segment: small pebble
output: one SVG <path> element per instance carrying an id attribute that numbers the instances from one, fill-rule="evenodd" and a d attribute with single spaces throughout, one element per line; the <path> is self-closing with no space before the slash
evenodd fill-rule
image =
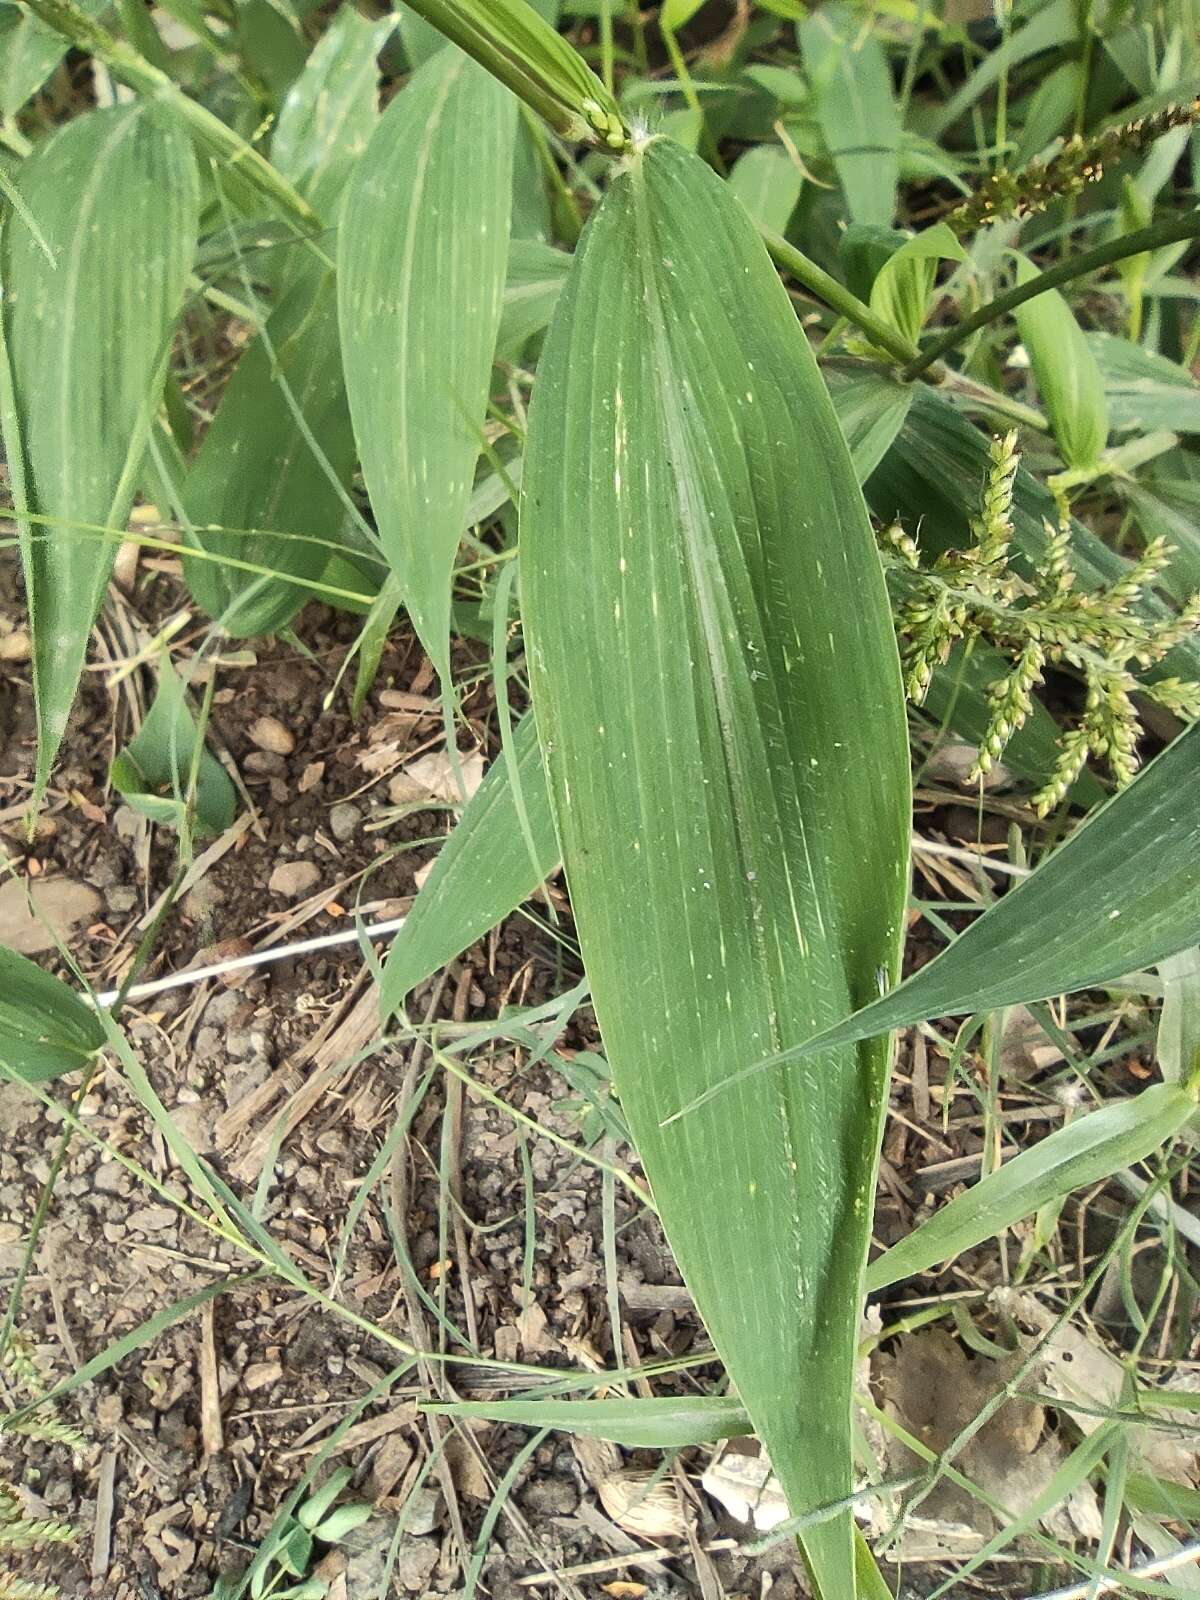
<path id="1" fill-rule="evenodd" d="M 279 864 L 272 873 L 268 883 L 271 892 L 289 899 L 297 899 L 314 891 L 320 883 L 321 873 L 313 863 L 305 861 L 295 861 Z"/>
<path id="2" fill-rule="evenodd" d="M 251 725 L 248 731 L 251 741 L 261 750 L 287 756 L 295 750 L 295 737 L 278 719 L 271 716 L 260 716 Z"/>
<path id="3" fill-rule="evenodd" d="M 329 814 L 329 826 L 334 838 L 339 842 L 345 842 L 355 835 L 361 820 L 361 813 L 358 807 L 348 802 L 342 802 L 333 806 Z"/>

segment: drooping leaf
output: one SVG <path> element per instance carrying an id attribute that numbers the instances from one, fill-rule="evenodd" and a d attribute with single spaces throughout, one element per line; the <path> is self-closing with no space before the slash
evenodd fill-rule
<path id="1" fill-rule="evenodd" d="M 442 680 L 448 680 L 451 575 L 473 482 L 501 311 L 510 220 L 515 101 L 487 73 L 462 55 L 447 50 L 434 56 L 389 105 L 348 186 L 338 248 L 338 295 L 342 354 L 355 436 L 384 551 L 401 583 L 413 623 Z"/>
<path id="2" fill-rule="evenodd" d="M 618 174 L 586 233 L 548 335 L 530 414 L 521 528 L 523 599 L 535 705 L 576 920 L 608 1061 L 677 1260 L 796 1513 L 844 1496 L 850 1488 L 849 1405 L 861 1273 L 888 1059 L 884 1048 L 834 1053 L 799 1075 L 755 1082 L 738 1100 L 663 1128 L 672 1108 L 725 1075 L 731 1054 L 801 1035 L 895 966 L 909 846 L 908 755 L 895 644 L 878 558 L 843 438 L 794 312 L 744 211 L 706 165 L 667 140 L 652 141 Z M 831 1596 L 853 1592 L 851 1518 L 841 1514 L 802 1536 L 819 1585 Z"/>
<path id="3" fill-rule="evenodd" d="M 1197 1115 L 1196 1097 L 1172 1084 L 1158 1084 L 1132 1097 L 1079 1117 L 1023 1151 L 944 1206 L 869 1265 L 865 1284 L 870 1292 L 924 1271 L 995 1236 L 1047 1204 L 1148 1157 Z"/>
<path id="4" fill-rule="evenodd" d="M 198 741 L 199 735 L 178 676 L 165 654 L 160 663 L 158 691 L 143 723 L 130 743 L 113 758 L 110 775 L 114 786 L 131 807 L 157 821 L 182 829 L 189 821 L 196 834 L 217 834 L 228 828 L 237 813 L 237 796 L 232 780 L 214 756 Z M 194 795 L 190 784 L 194 767 L 196 775 Z"/>
<path id="5" fill-rule="evenodd" d="M 393 945 L 385 965 L 380 998 L 381 1016 L 390 1017 L 402 1004 L 412 989 L 488 932 L 532 893 L 558 862 L 558 849 L 533 718 L 526 716 L 517 726 L 514 737 L 520 788 L 537 858 L 535 865 L 523 834 L 511 777 L 504 756 L 494 761 L 440 852 Z"/>
<path id="6" fill-rule="evenodd" d="M 24 1082 L 43 1082 L 79 1068 L 105 1044 L 105 1031 L 94 1010 L 82 1001 L 68 985 L 19 954 L 0 945 L 0 1062 Z"/>
<path id="7" fill-rule="evenodd" d="M 340 361 L 334 274 L 317 266 L 298 272 L 264 330 L 243 353 L 182 490 L 187 519 L 185 543 L 217 557 L 233 556 L 278 573 L 316 581 L 327 567 L 345 515 L 344 498 L 353 471 L 355 448 Z M 189 586 L 198 603 L 234 637 L 271 633 L 286 624 L 312 595 L 312 590 L 281 577 L 265 577 L 213 560 L 184 560 Z"/>
<path id="8" fill-rule="evenodd" d="M 1094 466 L 1107 442 L 1109 420 L 1104 384 L 1097 361 L 1068 302 L 1060 292 L 1052 289 L 1019 306 L 1014 314 L 1057 444 L 1068 467 L 1085 469 Z M 1038 276 L 1038 269 L 1025 256 L 1017 256 L 1017 282 L 1023 284 Z"/>
<path id="9" fill-rule="evenodd" d="M 199 187 L 190 141 L 178 123 L 152 104 L 137 103 L 79 115 L 40 145 L 20 168 L 17 187 L 56 258 L 53 267 L 28 229 L 10 217 L 0 236 L 0 272 L 5 286 L 0 374 L 0 409 L 20 534 L 33 634 L 33 672 L 39 728 L 37 783 L 42 790 L 64 733 L 94 620 L 115 555 L 116 542 L 83 533 L 79 524 L 124 528 L 146 439 L 161 390 L 172 331 L 182 300 L 198 229 Z M 51 520 L 31 523 L 22 512 Z"/>
<path id="10" fill-rule="evenodd" d="M 1134 970 L 1152 966 L 1200 941 L 1200 810 L 1194 802 L 1200 780 L 1200 724 L 1193 724 L 1124 788 L 1090 814 L 1080 827 L 1031 874 L 988 910 L 938 956 L 892 991 L 789 1053 L 789 1058 L 937 1017 L 994 1010 L 1098 986 Z"/>
<path id="11" fill-rule="evenodd" d="M 492 1402 L 427 1403 L 422 1409 L 436 1414 L 467 1418 L 474 1417 L 500 1423 L 549 1428 L 577 1436 L 607 1440 L 627 1448 L 679 1449 L 753 1432 L 747 1410 L 733 1397 L 710 1395 L 691 1395 L 677 1398 L 508 1400 Z"/>
<path id="12" fill-rule="evenodd" d="M 886 55 L 876 30 L 864 25 L 863 15 L 841 0 L 832 0 L 809 15 L 796 29 L 814 95 L 817 120 L 853 221 L 889 225 L 895 214 L 901 128 Z"/>
<path id="13" fill-rule="evenodd" d="M 1112 426 L 1119 431 L 1149 432 L 1164 429 L 1180 433 L 1200 433 L 1200 385 L 1183 367 L 1154 352 L 1111 334 L 1099 332 L 1087 335 L 1087 343 L 1097 363 L 1107 397 Z"/>
<path id="14" fill-rule="evenodd" d="M 729 180 L 731 188 L 756 222 L 782 235 L 799 200 L 802 186 L 802 176 L 796 164 L 784 149 L 775 145 L 755 145 L 737 159 L 730 171 Z"/>

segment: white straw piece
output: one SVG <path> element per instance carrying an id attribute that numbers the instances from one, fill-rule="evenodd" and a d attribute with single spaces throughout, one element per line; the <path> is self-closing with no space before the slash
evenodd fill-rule
<path id="1" fill-rule="evenodd" d="M 159 979 L 133 985 L 124 997 L 128 1000 L 137 1000 L 177 988 L 188 987 L 213 977 L 221 977 L 231 972 L 250 969 L 317 951 L 357 941 L 361 935 L 371 939 L 384 937 L 401 929 L 407 918 L 399 917 L 385 921 L 278 947 L 272 947 L 202 967 L 182 970 Z M 120 990 L 112 990 L 84 998 L 99 1007 L 109 1007 L 117 998 Z"/>

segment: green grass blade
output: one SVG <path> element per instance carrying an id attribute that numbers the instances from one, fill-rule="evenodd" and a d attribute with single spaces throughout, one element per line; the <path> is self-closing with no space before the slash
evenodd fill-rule
<path id="1" fill-rule="evenodd" d="M 73 522 L 124 525 L 164 374 L 171 333 L 181 305 L 198 230 L 199 186 L 189 138 L 183 129 L 155 106 L 130 104 L 77 117 L 36 149 L 18 172 L 19 192 L 56 256 L 53 269 L 33 236 L 18 222 L 6 222 L 0 242 L 0 268 L 5 286 L 3 337 L 12 389 L 1 409 L 26 575 L 34 642 L 34 676 L 39 732 L 37 784 L 43 790 L 66 726 L 95 617 L 115 554 L 115 545 L 75 537 L 69 527 L 32 529 L 21 511 Z"/>
<path id="2" fill-rule="evenodd" d="M 520 784 L 531 835 L 539 856 L 536 873 L 521 826 L 507 763 L 503 758 L 494 761 L 441 850 L 394 943 L 385 964 L 381 989 L 381 1015 L 386 1019 L 400 1007 L 411 990 L 487 932 L 532 894 L 560 859 L 533 718 L 527 715 L 516 727 L 514 738 Z"/>
<path id="3" fill-rule="evenodd" d="M 665 138 L 652 142 L 619 174 L 587 231 L 549 333 L 531 409 L 522 512 L 522 584 L 534 701 L 585 962 L 615 1082 L 678 1263 L 797 1514 L 845 1498 L 851 1487 L 849 1411 L 859 1298 L 887 1068 L 886 1046 L 831 1053 L 799 1074 L 760 1079 L 715 1111 L 662 1127 L 674 1107 L 726 1075 L 731 1057 L 801 1036 L 895 967 L 907 873 L 909 814 L 907 741 L 890 612 L 854 469 L 806 340 L 746 212 L 705 164 Z M 808 1559 L 828 1596 L 853 1593 L 851 1523 L 848 1511 L 804 1533 Z"/>
<path id="4" fill-rule="evenodd" d="M 1133 430 L 1145 434 L 1161 429 L 1193 434 L 1200 433 L 1200 385 L 1185 368 L 1146 348 L 1105 332 L 1093 332 L 1084 337 L 1098 364 L 1106 393 L 1113 427 L 1120 431 Z"/>
<path id="5" fill-rule="evenodd" d="M 941 954 L 889 994 L 787 1053 L 787 1060 L 939 1016 L 999 1009 L 1089 988 L 1158 962 L 1200 941 L 1200 810 L 1194 800 L 1200 789 L 1200 724 L 1193 724 L 1129 784 L 1099 808 L 1038 869 L 980 917 Z M 777 1056 L 744 1070 L 750 1075 L 780 1064 Z"/>
<path id="6" fill-rule="evenodd" d="M 885 51 L 875 30 L 865 25 L 863 15 L 840 0 L 823 5 L 798 25 L 797 33 L 814 96 L 817 121 L 843 191 L 852 221 L 889 225 L 895 215 L 901 127 Z"/>
<path id="7" fill-rule="evenodd" d="M 339 236 L 338 297 L 345 378 L 362 466 L 385 553 L 399 578 L 414 626 L 444 683 L 448 682 L 451 573 L 471 494 L 504 291 L 517 103 L 478 66 L 455 51 L 436 54 L 391 103 L 349 183 Z"/>
<path id="8" fill-rule="evenodd" d="M 64 983 L 16 952 L 0 946 L 0 1063 L 24 1082 L 44 1081 L 78 1069 L 105 1043 L 105 1031 L 95 1012 Z"/>
<path id="9" fill-rule="evenodd" d="M 304 262 L 264 331 L 243 353 L 182 489 L 186 544 L 219 556 L 234 556 L 282 574 L 315 582 L 331 559 L 327 541 L 338 534 L 356 455 L 340 359 L 334 274 L 310 258 Z M 271 633 L 286 624 L 312 595 L 310 590 L 283 577 L 263 579 L 220 561 L 184 561 L 189 586 L 198 604 L 236 638 Z M 216 531 L 222 529 L 258 529 L 253 535 Z M 315 456 L 309 439 L 318 440 L 324 461 Z M 297 409 L 310 437 L 298 424 Z"/>
<path id="10" fill-rule="evenodd" d="M 676 1449 L 749 1434 L 753 1429 L 745 1408 L 733 1397 L 692 1395 L 684 1397 L 582 1400 L 557 1399 L 478 1402 L 428 1403 L 420 1409 L 431 1413 L 549 1429 L 584 1437 L 606 1440 L 629 1448 Z"/>
<path id="11" fill-rule="evenodd" d="M 1048 1204 L 1149 1156 L 1198 1114 L 1195 1096 L 1173 1084 L 1158 1084 L 1133 1097 L 1079 1117 L 1022 1152 L 943 1207 L 870 1265 L 865 1279 L 870 1292 L 929 1269 L 989 1239 Z"/>

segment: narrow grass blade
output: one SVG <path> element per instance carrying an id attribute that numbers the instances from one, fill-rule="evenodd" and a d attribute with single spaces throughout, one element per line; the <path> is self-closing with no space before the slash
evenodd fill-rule
<path id="1" fill-rule="evenodd" d="M 1193 947 L 1179 952 L 1158 964 L 1163 986 L 1163 1000 L 1156 1049 L 1160 1069 L 1166 1082 L 1187 1083 L 1200 1072 L 1200 948 Z"/>
<path id="2" fill-rule="evenodd" d="M 931 137 L 938 138 L 1014 67 L 1040 53 L 1074 41 L 1078 35 L 1078 23 L 1074 0 L 1049 0 L 1021 26 L 1013 29 L 1009 35 L 997 48 L 990 50 L 965 82 L 935 116 L 927 131 Z"/>
<path id="3" fill-rule="evenodd" d="M 96 1014 L 67 985 L 18 953 L 0 946 L 0 1062 L 19 1079 L 28 1082 L 44 1081 L 78 1069 L 105 1043 L 105 1031 Z"/>
<path id="4" fill-rule="evenodd" d="M 664 1128 L 670 1110 L 726 1075 L 730 1059 L 802 1036 L 895 968 L 907 878 L 909 811 L 907 742 L 894 639 L 881 570 L 848 452 L 803 332 L 745 211 L 705 164 L 668 140 L 651 141 L 617 177 L 587 230 L 547 339 L 531 409 L 522 512 L 522 589 L 536 713 L 584 958 L 616 1087 L 683 1275 L 797 1514 L 846 1497 L 851 1487 L 849 1409 L 860 1287 L 887 1070 L 887 1047 L 833 1052 L 798 1074 L 758 1079 L 721 1107 Z M 802 1535 L 818 1585 L 829 1596 L 853 1593 L 851 1520 L 847 1511 Z"/>
<path id="5" fill-rule="evenodd" d="M 894 219 L 899 171 L 900 119 L 885 53 L 877 32 L 867 24 L 862 14 L 840 0 L 824 4 L 798 25 L 797 32 L 808 76 L 813 88 L 817 121 L 854 222 L 887 225 Z"/>
<path id="6" fill-rule="evenodd" d="M 1154 965 L 1200 941 L 1200 811 L 1194 799 L 1200 788 L 1200 724 L 1195 724 L 1094 813 L 1037 870 L 981 916 L 941 954 L 890 993 L 795 1049 L 745 1070 L 751 1074 L 789 1059 L 936 1017 L 1023 1004 L 1104 984 L 1133 970 Z"/>
<path id="7" fill-rule="evenodd" d="M 493 763 L 440 852 L 391 949 L 384 970 L 380 996 L 381 1016 L 391 1017 L 414 987 L 490 930 L 524 900 L 554 868 L 560 859 L 533 718 L 526 716 L 514 733 L 518 776 L 531 836 L 539 856 L 536 873 L 520 824 L 510 771 L 503 757 Z"/>
<path id="8" fill-rule="evenodd" d="M 437 53 L 390 104 L 351 180 L 339 234 L 338 289 L 342 353 L 355 435 L 385 554 L 399 577 L 415 628 L 444 683 L 448 682 L 451 575 L 471 493 L 504 289 L 517 106 L 510 95 L 473 62 L 454 51 Z"/>
<path id="9" fill-rule="evenodd" d="M 492 1402 L 428 1403 L 420 1409 L 431 1413 L 549 1429 L 578 1436 L 607 1440 L 628 1448 L 672 1449 L 683 1448 L 752 1433 L 752 1425 L 744 1406 L 731 1397 L 694 1395 L 686 1397 L 584 1400 L 515 1400 Z"/>
<path id="10" fill-rule="evenodd" d="M 1196 1096 L 1173 1084 L 1158 1084 L 1128 1099 L 1079 1117 L 1022 1152 L 944 1206 L 867 1267 L 866 1284 L 870 1292 L 929 1269 L 989 1239 L 1048 1204 L 1150 1156 L 1198 1114 Z"/>
<path id="11" fill-rule="evenodd" d="M 0 267 L 5 287 L 3 339 L 12 391 L 0 401 L 29 599 L 34 648 L 33 671 L 39 730 L 37 786 L 43 790 L 67 723 L 91 629 L 116 552 L 114 543 L 80 537 L 72 524 L 124 525 L 151 421 L 158 402 L 173 328 L 182 300 L 198 230 L 199 188 L 189 137 L 159 108 L 139 104 L 92 112 L 76 118 L 38 147 L 18 172 L 18 190 L 55 254 L 54 268 L 26 227 L 8 220 L 0 237 Z M 23 511 L 56 519 L 36 526 L 20 518 Z"/>
<path id="12" fill-rule="evenodd" d="M 186 544 L 217 556 L 235 556 L 275 572 L 314 581 L 325 572 L 344 517 L 344 500 L 354 468 L 355 449 L 340 359 L 334 274 L 309 259 L 293 277 L 288 291 L 261 333 L 242 355 L 182 489 Z M 273 632 L 287 623 L 311 596 L 310 590 L 283 577 L 260 577 L 214 560 L 184 560 L 190 589 L 202 608 L 236 638 Z M 253 534 L 225 532 L 221 529 L 255 529 Z"/>

